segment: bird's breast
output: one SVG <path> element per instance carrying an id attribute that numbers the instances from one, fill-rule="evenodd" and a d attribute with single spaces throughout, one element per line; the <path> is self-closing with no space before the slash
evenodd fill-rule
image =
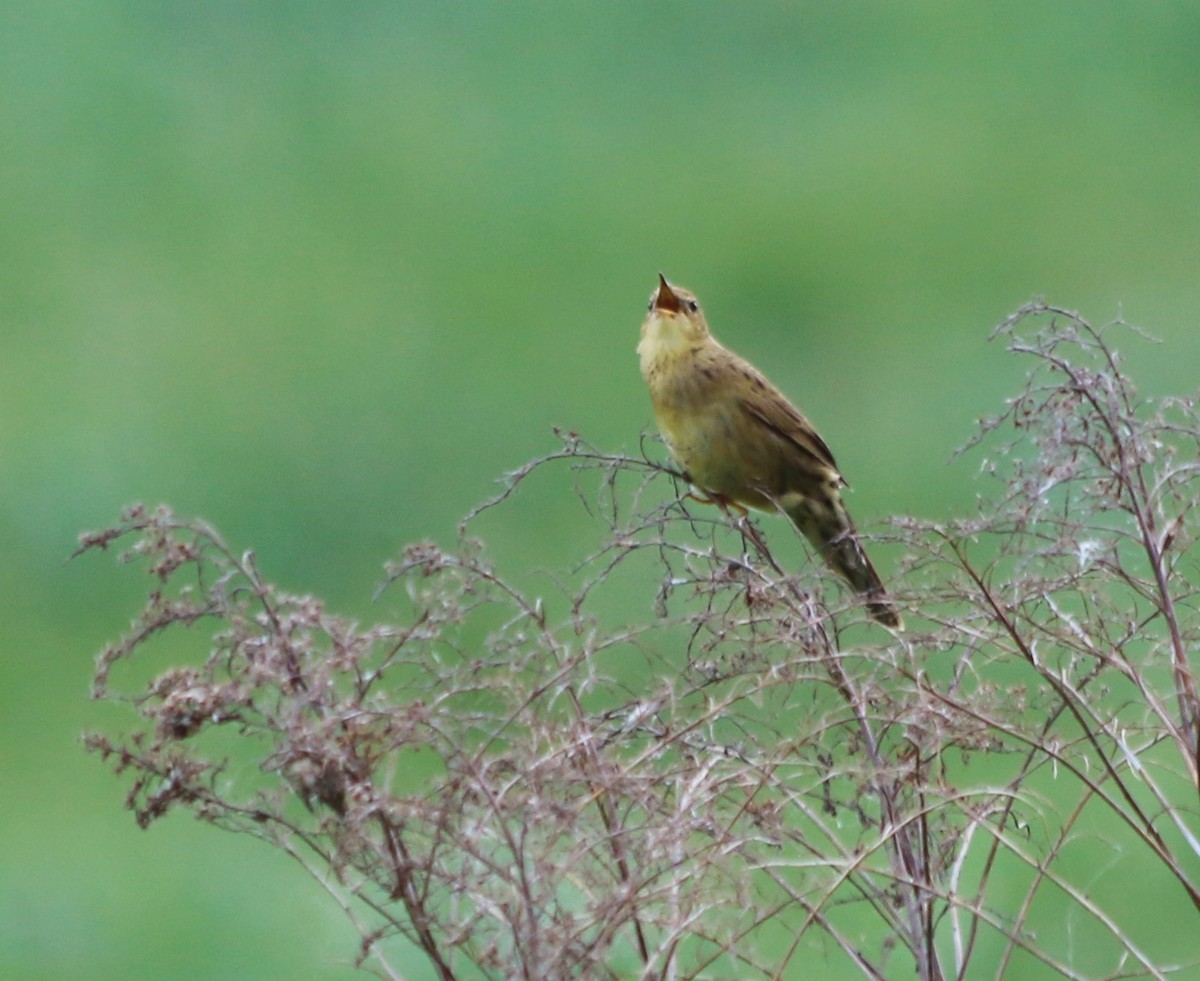
<path id="1" fill-rule="evenodd" d="M 699 488 L 754 506 L 761 506 L 765 503 L 757 488 L 767 477 L 766 469 L 754 457 L 754 442 L 746 437 L 747 421 L 729 372 L 720 372 L 702 352 L 652 361 L 645 371 L 657 423 L 676 461 Z"/>

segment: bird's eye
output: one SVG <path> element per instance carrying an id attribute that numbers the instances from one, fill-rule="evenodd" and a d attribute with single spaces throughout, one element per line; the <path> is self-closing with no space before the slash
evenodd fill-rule
<path id="1" fill-rule="evenodd" d="M 699 308 L 698 303 L 694 300 L 690 300 L 687 304 L 689 311 L 693 312 L 697 312 Z"/>
<path id="2" fill-rule="evenodd" d="M 654 302 L 653 298 L 648 302 L 647 309 L 648 311 L 652 311 L 654 308 Z"/>

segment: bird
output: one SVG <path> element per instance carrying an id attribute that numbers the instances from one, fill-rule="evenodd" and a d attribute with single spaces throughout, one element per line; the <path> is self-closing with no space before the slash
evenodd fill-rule
<path id="1" fill-rule="evenodd" d="M 720 343 L 712 334 L 695 294 L 671 283 L 662 274 L 651 296 L 637 348 L 642 376 L 648 386 L 656 422 L 671 455 L 689 481 L 706 499 L 728 509 L 784 512 L 830 567 L 865 597 L 868 612 L 879 624 L 902 630 L 902 620 L 863 547 L 841 494 L 847 485 L 829 448 L 812 424 L 759 369 Z"/>

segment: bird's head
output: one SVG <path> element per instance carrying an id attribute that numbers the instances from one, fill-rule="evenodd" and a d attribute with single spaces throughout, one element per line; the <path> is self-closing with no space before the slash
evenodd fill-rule
<path id="1" fill-rule="evenodd" d="M 690 346 L 709 337 L 709 331 L 704 314 L 694 294 L 684 288 L 670 284 L 660 272 L 658 285 L 651 295 L 648 306 L 648 312 L 642 327 L 642 345 L 668 349 L 678 347 Z"/>

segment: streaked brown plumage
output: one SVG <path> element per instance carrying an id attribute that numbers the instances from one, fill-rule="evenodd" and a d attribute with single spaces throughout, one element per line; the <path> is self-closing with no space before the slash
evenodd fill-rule
<path id="1" fill-rule="evenodd" d="M 642 328 L 638 353 L 658 424 L 674 458 L 695 486 L 717 502 L 785 513 L 835 571 L 867 598 L 867 608 L 876 621 L 898 629 L 903 625 L 856 534 L 852 520 L 842 501 L 841 489 L 845 484 L 832 453 L 811 424 L 759 370 L 714 339 L 694 295 L 660 277 Z"/>

